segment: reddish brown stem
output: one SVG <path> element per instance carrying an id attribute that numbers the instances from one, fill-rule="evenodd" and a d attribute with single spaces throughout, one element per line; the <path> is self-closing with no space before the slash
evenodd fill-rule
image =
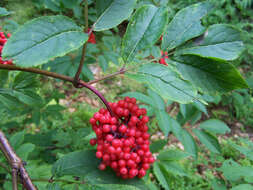
<path id="1" fill-rule="evenodd" d="M 2 151 L 7 160 L 11 166 L 12 168 L 12 179 L 13 189 L 16 190 L 17 190 L 18 176 L 18 174 L 20 178 L 25 189 L 28 190 L 37 190 L 37 189 L 33 184 L 28 174 L 23 165 L 22 161 L 16 154 L 10 145 L 7 139 L 2 131 L 0 131 L 0 148 Z"/>
<path id="2" fill-rule="evenodd" d="M 100 98 L 107 108 L 109 112 L 113 115 L 113 113 L 108 103 L 102 94 L 93 87 L 81 80 L 78 81 L 76 86 L 75 83 L 74 78 L 69 77 L 64 75 L 62 75 L 52 72 L 47 71 L 34 68 L 23 68 L 17 67 L 13 65 L 6 65 L 0 64 L 0 69 L 11 70 L 16 70 L 28 72 L 35 73 L 43 75 L 54 78 L 61 79 L 61 80 L 70 82 L 77 87 L 85 87 L 92 91 L 93 92 Z"/>
<path id="3" fill-rule="evenodd" d="M 119 71 L 105 76 L 98 79 L 93 80 L 87 83 L 90 85 L 101 81 L 102 81 L 106 79 L 108 79 L 120 74 L 124 74 L 127 70 L 124 68 Z"/>
<path id="4" fill-rule="evenodd" d="M 77 84 L 80 78 L 80 74 L 81 74 L 85 58 L 87 46 L 87 41 L 83 46 L 81 58 L 79 66 L 74 78 L 74 85 L 77 86 Z M 85 2 L 84 14 L 85 18 L 85 27 L 84 32 L 87 33 L 88 31 L 88 4 L 87 0 Z M 88 35 L 89 37 L 90 33 L 90 31 Z"/>
<path id="5" fill-rule="evenodd" d="M 47 76 L 50 77 L 63 80 L 64 81 L 72 82 L 73 84 L 74 79 L 70 77 L 63 75 L 52 72 L 50 72 L 48 71 L 35 68 L 23 68 L 12 65 L 6 65 L 0 64 L 0 69 L 8 70 L 19 71 L 23 71 L 27 72 L 34 73 Z"/>
<path id="6" fill-rule="evenodd" d="M 89 84 L 82 81 L 79 81 L 79 88 L 82 87 L 88 88 L 88 89 L 97 95 L 104 104 L 108 110 L 110 112 L 111 116 L 115 116 L 115 115 L 112 110 L 109 104 L 105 98 L 100 92 L 90 85 Z"/>

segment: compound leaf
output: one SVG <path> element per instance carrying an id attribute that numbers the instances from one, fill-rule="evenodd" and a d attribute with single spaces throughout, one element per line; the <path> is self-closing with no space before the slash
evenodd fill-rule
<path id="1" fill-rule="evenodd" d="M 153 167 L 153 171 L 156 177 L 159 182 L 160 185 L 166 190 L 170 190 L 169 185 L 166 179 L 166 175 L 164 174 L 168 171 L 166 171 L 162 168 L 161 167 L 160 163 L 156 162 L 155 162 Z"/>

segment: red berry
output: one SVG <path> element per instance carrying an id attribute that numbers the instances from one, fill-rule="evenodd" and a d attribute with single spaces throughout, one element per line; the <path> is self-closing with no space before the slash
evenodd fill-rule
<path id="1" fill-rule="evenodd" d="M 127 174 L 127 168 L 124 167 L 120 169 L 120 173 L 123 175 Z"/>
<path id="2" fill-rule="evenodd" d="M 109 103 L 110 107 L 117 116 L 117 118 L 111 116 L 108 110 L 101 108 L 90 120 L 93 129 L 98 138 L 90 140 L 90 144 L 93 145 L 97 144 L 97 148 L 96 157 L 102 159 L 102 163 L 99 165 L 99 169 L 104 170 L 108 166 L 112 168 L 118 176 L 124 179 L 130 179 L 136 176 L 140 178 L 146 174 L 146 170 L 150 168 L 150 164 L 152 164 L 155 160 L 152 155 L 149 149 L 150 141 L 149 143 L 149 138 L 147 122 L 149 121 L 146 110 L 144 108 L 140 108 L 136 103 L 136 99 L 127 97 L 123 100 L 121 100 L 116 103 Z"/>
<path id="3" fill-rule="evenodd" d="M 119 167 L 125 167 L 126 165 L 126 164 L 125 160 L 119 160 L 118 163 Z"/>
<path id="4" fill-rule="evenodd" d="M 127 127 L 125 125 L 121 125 L 119 128 L 119 132 L 121 133 L 125 133 L 127 131 Z"/>
<path id="5" fill-rule="evenodd" d="M 100 171 L 101 170 L 105 170 L 106 169 L 106 165 L 103 163 L 102 162 L 99 166 Z"/>
<path id="6" fill-rule="evenodd" d="M 102 158 L 103 155 L 102 152 L 98 151 L 96 153 L 96 157 L 98 158 Z"/>
<path id="7" fill-rule="evenodd" d="M 103 125 L 103 132 L 106 133 L 110 132 L 111 128 L 110 125 L 106 124 L 107 125 Z"/>
<path id="8" fill-rule="evenodd" d="M 90 139 L 90 143 L 92 146 L 96 145 L 96 139 Z"/>
<path id="9" fill-rule="evenodd" d="M 108 154 L 104 154 L 106 155 L 103 155 L 103 160 L 105 161 L 109 161 L 110 160 L 110 156 Z"/>
<path id="10" fill-rule="evenodd" d="M 146 171 L 144 169 L 140 169 L 139 172 L 138 177 L 141 178 L 145 176 L 146 175 Z"/>

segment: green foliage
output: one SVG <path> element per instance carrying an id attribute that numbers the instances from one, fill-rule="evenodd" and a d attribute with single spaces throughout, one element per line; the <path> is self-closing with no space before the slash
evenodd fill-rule
<path id="1" fill-rule="evenodd" d="M 172 69 L 172 68 L 164 66 L 157 64 L 152 63 L 144 65 L 138 70 L 139 74 L 134 76 L 133 77 L 140 82 L 142 82 L 148 85 L 152 90 L 156 92 L 165 99 L 167 100 L 167 99 L 175 101 L 182 103 L 188 103 L 192 101 L 196 98 L 197 94 L 196 90 L 187 82 L 181 79 L 179 74 Z"/>
<path id="2" fill-rule="evenodd" d="M 242 41 L 240 41 L 240 31 L 236 30 L 237 29 L 233 27 L 228 25 L 220 24 L 215 24 L 217 25 L 212 25 L 207 29 L 207 33 L 204 37 L 203 41 L 198 44 L 200 46 L 187 47 L 182 49 L 177 52 L 177 54 L 186 55 L 197 55 L 199 56 L 208 58 L 213 57 L 220 59 L 227 60 L 233 60 L 237 59 L 242 52 L 243 52 L 244 48 Z"/>
<path id="3" fill-rule="evenodd" d="M 88 40 L 88 35 L 83 33 L 79 27 L 70 19 L 66 17 L 58 15 L 60 16 L 47 16 L 38 18 L 31 21 L 23 25 L 12 37 L 7 43 L 4 47 L 2 54 L 4 59 L 13 59 L 13 61 L 16 65 L 24 67 L 28 67 L 40 65 L 48 62 L 50 59 L 65 55 L 65 54 L 77 49 L 84 43 Z"/>
<path id="4" fill-rule="evenodd" d="M 123 38 L 122 45 L 122 57 L 125 62 L 131 62 L 134 58 L 137 52 L 143 49 L 150 47 L 155 44 L 155 43 L 159 38 L 161 35 L 167 23 L 168 14 L 166 8 L 158 8 L 154 6 L 150 5 L 146 5 L 139 8 L 132 17 L 130 21 L 125 34 Z"/>
<path id="5" fill-rule="evenodd" d="M 169 24 L 166 30 L 162 43 L 162 48 L 163 50 L 167 50 L 169 51 L 175 48 L 189 40 L 200 35 L 204 33 L 205 29 L 201 24 L 201 20 L 200 19 L 204 16 L 212 9 L 212 5 L 208 2 L 204 2 L 204 3 L 195 4 L 188 7 L 179 11 L 175 16 L 171 22 Z"/>
<path id="6" fill-rule="evenodd" d="M 177 67 L 182 74 L 184 78 L 189 81 L 201 91 L 207 93 L 213 94 L 217 92 L 227 92 L 232 90 L 230 89 L 244 88 L 248 88 L 247 84 L 240 74 L 233 65 L 229 63 L 224 61 L 204 58 L 199 57 L 195 56 L 184 56 L 175 59 L 176 61 Z M 232 79 L 234 82 L 230 83 Z M 222 79 L 219 77 L 222 76 Z"/>
<path id="7" fill-rule="evenodd" d="M 101 0 L 96 0 L 96 4 L 97 14 L 98 17 L 96 22 L 94 24 L 94 30 L 97 31 L 107 30 L 116 26 L 129 17 L 131 14 L 135 5 L 135 0 L 111 0 L 107 1 Z"/>
<path id="8" fill-rule="evenodd" d="M 112 0 L 108 1 L 96 0 L 98 1 L 87 1 L 89 8 L 89 27 L 95 31 L 97 44 L 87 44 L 85 62 L 80 76 L 82 80 L 89 81 L 100 76 L 98 65 L 107 74 L 125 67 L 128 62 L 130 73 L 116 84 L 113 80 L 107 80 L 103 83 L 106 88 L 96 85 L 112 100 L 112 87 L 118 88 L 117 95 L 135 97 L 141 107 L 145 107 L 150 117 L 150 130 L 152 138 L 161 133 L 160 138 L 151 142 L 150 150 L 156 155 L 157 160 L 143 179 L 121 180 L 110 168 L 103 171 L 98 170 L 99 161 L 95 156 L 95 150 L 89 144 L 89 139 L 96 137 L 89 124 L 89 119 L 97 108 L 92 108 L 83 102 L 95 98 L 87 94 L 83 95 L 80 91 L 72 91 L 63 83 L 54 83 L 29 73 L 0 71 L 0 129 L 6 132 L 11 144 L 19 156 L 28 163 L 26 168 L 39 189 L 57 190 L 64 189 L 123 189 L 138 190 L 177 189 L 181 190 L 200 189 L 250 189 L 253 178 L 252 156 L 253 146 L 251 141 L 241 138 L 237 142 L 230 138 L 223 140 L 222 135 L 227 135 L 231 130 L 226 123 L 218 119 L 212 119 L 213 107 L 225 106 L 235 110 L 236 119 L 246 120 L 246 124 L 251 124 L 252 93 L 249 89 L 239 90 L 235 89 L 248 88 L 248 85 L 235 66 L 242 60 L 248 61 L 252 54 L 252 46 L 249 42 L 252 37 L 250 20 L 252 1 L 247 0 L 239 1 L 205 1 L 194 4 L 196 0 L 179 1 L 153 0 L 137 1 L 133 0 L 129 1 Z M 40 66 L 36 69 L 42 69 L 73 77 L 77 71 L 82 54 L 81 46 L 89 39 L 79 25 L 84 25 L 83 4 L 82 0 L 40 0 L 33 3 L 40 17 L 27 22 L 14 33 L 5 46 L 2 54 L 3 58 L 13 59 L 15 65 L 23 67 Z M 6 32 L 16 30 L 15 22 L 10 24 L 13 13 L 4 8 L 0 8 L 0 16 L 4 21 L 3 28 Z M 11 189 L 10 176 L 1 167 L 0 172 L 1 188 Z M 157 64 L 161 59 L 161 50 L 169 51 L 168 58 L 164 57 L 168 66 Z M 137 92 L 129 78 L 133 79 L 142 84 Z M 251 85 L 251 74 L 244 71 L 245 67 L 241 69 L 247 77 L 247 82 Z M 6 1 L 2 1 L 0 5 L 12 5 Z M 7 161 L 0 157 L 0 162 L 7 165 Z M 221 95 L 233 90 L 232 94 Z M 225 102 L 221 97 L 229 97 Z M 233 25 L 216 23 L 234 23 Z M 202 143 L 209 151 L 202 148 Z M 79 97 L 84 95 L 87 100 Z M 159 40 L 163 33 L 163 40 Z"/>
<path id="9" fill-rule="evenodd" d="M 1 7 L 0 8 L 0 17 L 2 17 L 7 16 L 11 14 L 11 12 L 7 11 L 5 8 Z"/>

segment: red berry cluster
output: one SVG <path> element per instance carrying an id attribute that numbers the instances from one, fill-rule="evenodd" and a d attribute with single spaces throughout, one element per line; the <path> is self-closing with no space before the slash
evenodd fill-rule
<path id="1" fill-rule="evenodd" d="M 147 124 L 149 120 L 146 109 L 138 107 L 135 98 L 126 97 L 126 98 L 115 103 L 109 103 L 110 106 L 116 117 L 111 116 L 108 110 L 101 108 L 98 113 L 97 111 L 90 120 L 92 128 L 96 134 L 97 139 L 91 139 L 89 143 L 93 146 L 97 144 L 97 148 L 96 157 L 103 159 L 98 169 L 103 170 L 108 166 L 112 168 L 116 172 L 117 176 L 120 176 L 124 179 L 129 179 L 137 176 L 141 179 L 145 175 L 150 166 L 155 160 L 149 149 L 149 139 L 150 135 L 147 133 L 148 129 Z"/>
<path id="2" fill-rule="evenodd" d="M 6 37 L 4 33 L 2 32 L 0 32 L 0 64 L 12 64 L 12 60 L 5 60 L 5 62 L 2 58 L 1 53 L 2 55 L 2 50 L 6 42 L 7 42 L 7 39 L 8 38 L 12 35 L 8 33 L 7 36 L 7 38 Z"/>
<path id="3" fill-rule="evenodd" d="M 89 43 L 96 44 L 96 41 L 94 33 L 92 31 L 91 34 L 90 31 L 92 29 L 88 28 L 88 34 L 89 32 L 90 34 L 89 37 L 88 42 Z"/>
<path id="4" fill-rule="evenodd" d="M 168 52 L 165 52 L 161 51 L 161 55 L 162 57 L 159 61 L 159 63 L 167 66 L 169 65 L 166 63 L 166 59 L 170 58 L 168 56 Z"/>

